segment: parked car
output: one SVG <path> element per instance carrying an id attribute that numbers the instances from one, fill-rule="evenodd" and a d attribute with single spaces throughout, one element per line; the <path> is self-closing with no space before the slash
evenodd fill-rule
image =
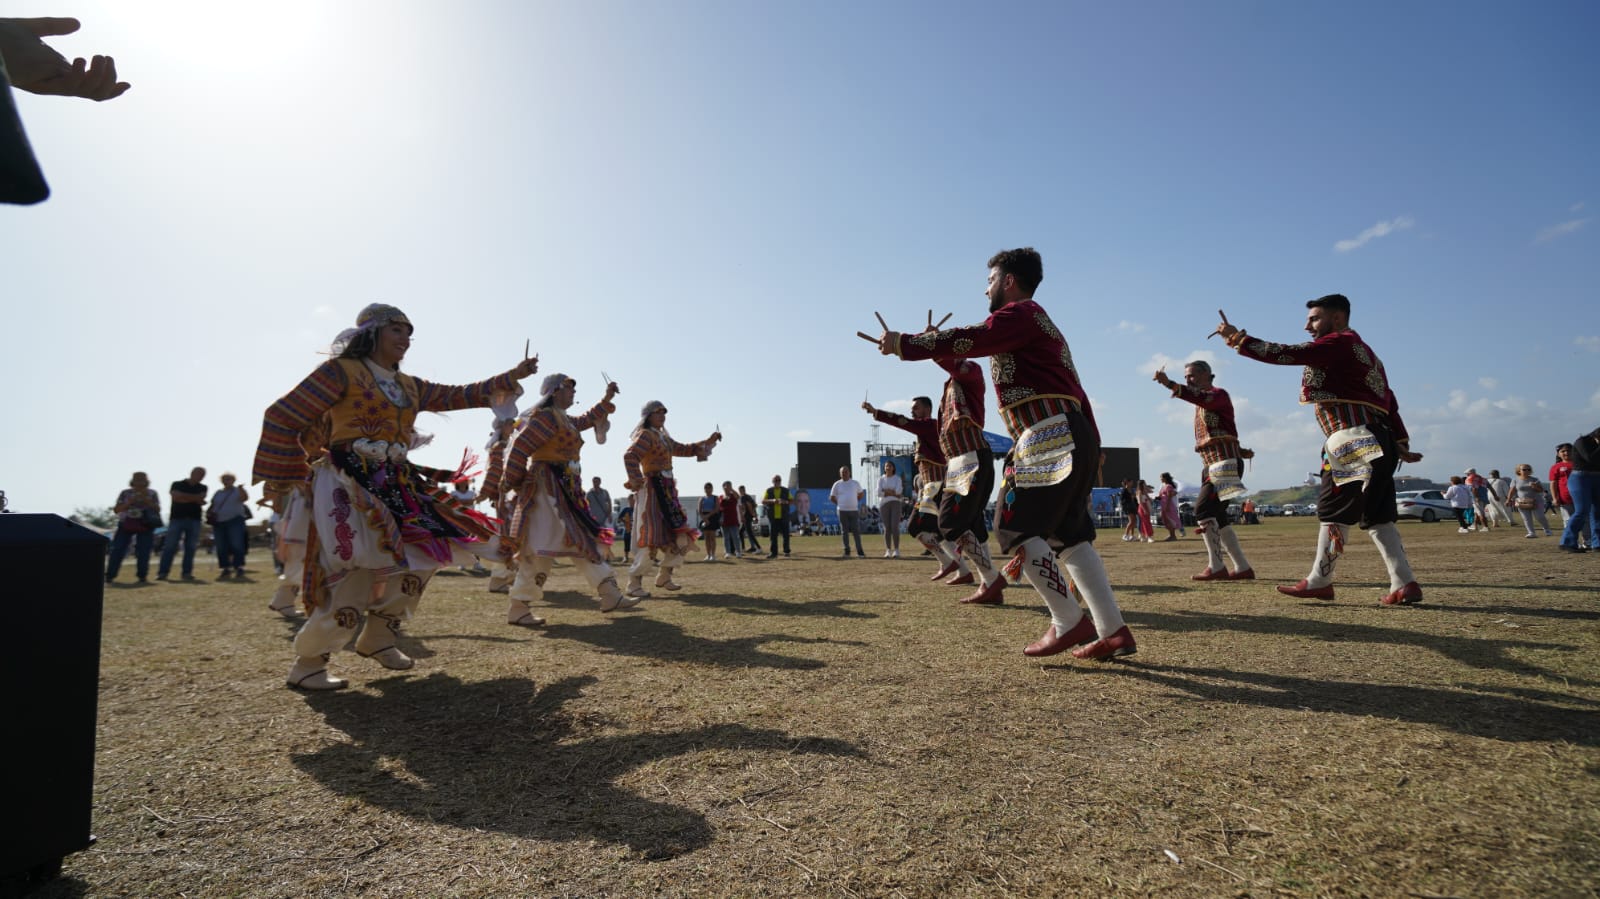
<path id="1" fill-rule="evenodd" d="M 1284 514 L 1280 506 L 1272 504 L 1261 504 L 1256 507 L 1256 512 L 1258 516 L 1265 517 L 1277 516 Z"/>
<path id="2" fill-rule="evenodd" d="M 1291 503 L 1283 506 L 1281 514 L 1285 516 L 1304 516 L 1313 514 L 1314 509 L 1305 505 Z"/>
<path id="3" fill-rule="evenodd" d="M 1444 519 L 1450 519 L 1454 517 L 1450 505 L 1440 490 L 1414 490 L 1397 492 L 1396 497 L 1397 513 L 1400 518 L 1415 518 L 1429 523 Z"/>

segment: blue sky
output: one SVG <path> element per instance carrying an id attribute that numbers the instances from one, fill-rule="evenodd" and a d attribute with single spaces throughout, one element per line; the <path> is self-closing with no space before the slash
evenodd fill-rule
<path id="1" fill-rule="evenodd" d="M 318 364 L 317 352 L 371 300 L 400 305 L 418 327 L 406 369 L 429 380 L 465 383 L 509 368 L 530 338 L 546 371 L 576 376 L 580 403 L 598 396 L 602 369 L 624 388 L 612 442 L 587 448 L 584 469 L 618 488 L 625 435 L 645 399 L 665 400 L 675 436 L 697 440 L 719 423 L 728 439 L 709 463 L 681 467 L 682 480 L 761 484 L 793 464 L 795 440 L 852 441 L 858 455 L 869 432 L 861 397 L 892 409 L 941 385 L 935 366 L 886 360 L 854 336 L 879 310 L 894 326 L 915 327 L 931 308 L 964 324 L 983 318 L 984 261 L 999 248 L 1032 244 L 1046 260 L 1039 298 L 1069 338 L 1109 446 L 1141 446 L 1145 471 L 1196 480 L 1188 411 L 1148 380 L 1156 365 L 1209 356 L 1235 399 L 1257 489 L 1294 484 L 1315 466 L 1320 435 L 1296 396 L 1298 370 L 1244 362 L 1207 337 L 1219 309 L 1260 337 L 1300 339 L 1306 299 L 1337 290 L 1353 298 L 1353 324 L 1384 359 L 1429 476 L 1550 461 L 1554 444 L 1600 423 L 1600 316 L 1595 316 L 1600 198 L 1599 7 L 1592 3 L 1118 4 L 684 3 L 410 3 L 12 3 L 9 15 L 77 15 L 84 31 L 53 41 L 67 56 L 112 53 L 133 91 L 107 104 L 19 95 L 18 104 L 56 195 L 39 208 L 0 207 L 10 438 L 0 445 L 0 487 L 21 512 L 109 504 L 136 468 L 163 486 L 195 466 L 248 473 L 264 408 Z M 487 435 L 487 411 L 422 418 L 437 439 L 422 459 L 446 466 Z"/>

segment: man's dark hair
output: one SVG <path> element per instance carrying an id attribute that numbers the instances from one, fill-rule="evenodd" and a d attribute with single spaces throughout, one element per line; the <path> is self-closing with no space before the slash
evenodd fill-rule
<path id="1" fill-rule="evenodd" d="M 918 396 L 913 398 L 913 404 L 921 403 L 926 405 L 931 408 L 933 405 L 930 397 L 924 396 Z"/>
<path id="2" fill-rule="evenodd" d="M 1039 253 L 1030 247 L 1002 251 L 994 255 L 988 262 L 988 268 L 998 268 L 1002 275 L 1012 275 L 1025 295 L 1031 297 L 1043 279 L 1042 259 Z"/>
<path id="3" fill-rule="evenodd" d="M 1185 368 L 1191 368 L 1208 375 L 1212 374 L 1212 370 L 1208 362 L 1201 360 L 1195 360 L 1185 364 Z"/>
<path id="4" fill-rule="evenodd" d="M 1341 294 L 1329 294 L 1307 302 L 1306 309 L 1319 308 L 1343 312 L 1348 317 L 1351 308 L 1349 299 Z"/>

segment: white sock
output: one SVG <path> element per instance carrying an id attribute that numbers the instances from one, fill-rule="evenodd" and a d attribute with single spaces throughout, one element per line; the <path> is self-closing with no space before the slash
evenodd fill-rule
<path id="1" fill-rule="evenodd" d="M 1233 563 L 1235 572 L 1251 570 L 1252 566 L 1243 552 L 1236 530 L 1232 526 L 1222 527 L 1218 534 L 1218 538 L 1221 543 L 1226 554 Z"/>
<path id="2" fill-rule="evenodd" d="M 1071 594 L 1066 577 L 1057 564 L 1054 554 L 1045 539 L 1034 537 L 1024 542 L 1021 547 L 1024 557 L 1022 569 L 1023 575 L 1039 594 L 1049 609 L 1057 635 L 1064 635 L 1082 619 L 1083 611 Z"/>
<path id="3" fill-rule="evenodd" d="M 1098 635 L 1104 639 L 1124 627 L 1125 623 L 1111 586 L 1101 558 L 1090 542 L 1084 542 L 1064 550 L 1061 560 L 1094 619 Z"/>
<path id="4" fill-rule="evenodd" d="M 1369 534 L 1377 548 L 1388 570 L 1391 582 L 1391 592 L 1397 591 L 1416 579 L 1409 563 L 1398 528 L 1393 522 L 1370 527 Z"/>
<path id="5" fill-rule="evenodd" d="M 1000 578 L 1000 573 L 995 567 L 986 541 L 980 543 L 971 530 L 962 533 L 956 544 L 964 559 L 969 560 L 979 573 L 985 586 L 990 586 Z"/>
<path id="6" fill-rule="evenodd" d="M 1218 533 L 1218 524 L 1216 519 L 1210 518 L 1199 521 L 1203 529 L 1201 533 L 1202 539 L 1207 552 L 1207 566 L 1210 571 L 1215 572 L 1225 571 L 1225 565 L 1221 551 L 1221 543 Z"/>
<path id="7" fill-rule="evenodd" d="M 1330 585 L 1337 560 L 1343 552 L 1346 530 L 1344 524 L 1324 523 L 1320 526 L 1316 557 L 1311 572 L 1306 579 L 1306 583 L 1309 588 L 1318 588 Z"/>
<path id="8" fill-rule="evenodd" d="M 954 542 L 946 540 L 939 543 L 940 551 L 945 554 L 940 561 L 947 565 L 953 561 L 960 573 L 970 573 L 970 569 L 960 556 L 959 550 Z"/>
<path id="9" fill-rule="evenodd" d="M 940 544 L 935 535 L 929 532 L 923 532 L 917 535 L 917 540 L 930 551 L 942 567 L 949 566 L 953 560 Z"/>

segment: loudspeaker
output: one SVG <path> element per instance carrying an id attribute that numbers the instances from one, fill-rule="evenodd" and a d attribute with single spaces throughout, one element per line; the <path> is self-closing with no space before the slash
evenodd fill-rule
<path id="1" fill-rule="evenodd" d="M 1125 479 L 1139 479 L 1139 449 L 1135 447 L 1126 448 L 1116 447 L 1103 447 L 1104 463 L 1095 482 L 1095 486 L 1108 487 L 1120 487 Z"/>
<path id="2" fill-rule="evenodd" d="M 850 443 L 797 442 L 798 471 L 798 489 L 818 488 L 829 489 L 838 479 L 839 468 L 851 466 Z"/>
<path id="3" fill-rule="evenodd" d="M 10 884 L 47 879 L 59 873 L 64 856 L 92 846 L 91 819 L 104 570 L 108 546 L 106 537 L 54 514 L 0 514 L 0 563 L 12 601 L 7 605 L 8 647 L 0 656 L 0 674 L 6 687 L 0 704 L 11 737 L 6 741 L 9 761 L 0 777 L 2 806 L 18 826 L 0 845 L 0 878 Z"/>

